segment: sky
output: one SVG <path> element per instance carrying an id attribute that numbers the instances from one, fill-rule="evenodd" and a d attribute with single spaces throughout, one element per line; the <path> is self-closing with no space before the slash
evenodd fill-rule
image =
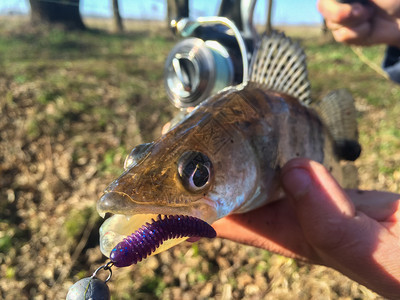
<path id="1" fill-rule="evenodd" d="M 275 25 L 289 24 L 294 25 L 305 25 L 320 24 L 322 19 L 316 8 L 316 0 L 305 0 L 301 1 L 287 0 L 274 0 L 272 23 Z M 119 0 L 121 16 L 124 18 L 165 20 L 166 15 L 166 0 Z M 112 0 L 81 0 L 80 5 L 81 14 L 85 16 L 110 17 L 112 12 Z M 206 16 L 215 15 L 220 0 L 189 0 L 191 17 Z M 0 15 L 13 14 L 25 14 L 29 13 L 29 0 L 0 0 Z M 254 19 L 257 24 L 265 24 L 266 16 L 266 4 L 267 0 L 258 0 L 256 6 Z M 52 0 L 42 0 L 46 2 Z"/>

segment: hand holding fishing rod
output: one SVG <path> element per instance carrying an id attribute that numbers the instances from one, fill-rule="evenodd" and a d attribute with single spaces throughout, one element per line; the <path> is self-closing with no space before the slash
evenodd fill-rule
<path id="1" fill-rule="evenodd" d="M 337 41 L 350 44 L 367 46 L 377 44 L 384 44 L 392 46 L 400 47 L 400 32 L 399 28 L 400 20 L 400 2 L 395 0 L 370 0 L 366 1 L 330 0 L 318 0 L 318 8 L 325 19 L 328 27 Z"/>

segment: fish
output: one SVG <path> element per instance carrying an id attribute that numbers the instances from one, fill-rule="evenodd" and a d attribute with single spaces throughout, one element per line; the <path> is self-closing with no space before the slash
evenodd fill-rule
<path id="1" fill-rule="evenodd" d="M 306 56 L 300 45 L 282 33 L 274 32 L 263 35 L 251 62 L 249 81 L 223 90 L 204 101 L 156 141 L 136 146 L 127 157 L 124 166 L 125 171 L 107 187 L 96 205 L 100 215 L 113 214 L 100 227 L 100 248 L 103 254 L 110 257 L 117 266 L 129 265 L 174 246 L 192 236 L 215 236 L 211 229 L 212 223 L 228 215 L 244 213 L 277 200 L 283 195 L 279 180 L 279 171 L 285 163 L 296 157 L 305 157 L 322 163 L 340 183 L 345 182 L 340 161 L 354 161 L 360 155 L 354 99 L 348 91 L 343 89 L 334 91 L 319 101 L 312 100 L 307 70 Z M 156 228 L 168 228 L 169 234 L 159 233 Z M 200 226 L 202 230 L 188 230 L 189 226 Z"/>

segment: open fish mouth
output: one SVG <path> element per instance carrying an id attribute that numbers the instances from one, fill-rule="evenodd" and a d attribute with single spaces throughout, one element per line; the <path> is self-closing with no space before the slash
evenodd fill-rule
<path id="1" fill-rule="evenodd" d="M 163 216 L 154 214 L 143 214 L 130 217 L 118 214 L 111 217 L 104 222 L 100 229 L 100 249 L 103 254 L 110 257 L 111 261 L 118 267 L 123 267 L 135 264 L 150 255 L 156 254 L 166 250 L 184 241 L 190 237 L 201 237 L 214 238 L 216 234 L 215 230 L 206 222 L 192 216 L 176 215 Z"/>
<path id="2" fill-rule="evenodd" d="M 206 222 L 194 217 L 181 215 L 177 215 L 163 216 L 159 215 L 155 218 L 151 218 L 151 222 L 147 222 L 137 230 L 123 238 L 110 252 L 110 260 L 118 267 L 123 267 L 135 264 L 150 255 L 154 255 L 180 243 L 190 237 L 203 237 L 212 238 L 216 237 L 216 231 Z M 150 217 L 154 215 L 138 215 L 142 220 Z M 111 232 L 107 232 L 103 237 L 104 242 Z M 114 239 L 119 235 L 116 235 L 110 239 Z"/>
<path id="3" fill-rule="evenodd" d="M 138 214 L 138 205 L 134 203 L 131 205 L 136 205 L 136 213 L 134 213 L 125 205 L 126 210 L 119 211 L 112 210 L 110 206 L 103 204 L 111 197 L 115 200 L 118 196 L 123 202 L 128 196 L 123 194 L 111 192 L 103 195 L 102 199 L 98 208 L 99 213 L 104 216 L 108 212 L 114 213 L 100 226 L 100 249 L 103 254 L 111 259 L 117 267 L 127 266 L 138 262 L 150 255 L 156 254 L 166 250 L 186 240 L 191 237 L 206 237 L 211 238 L 217 236 L 214 230 L 206 221 L 202 221 L 203 217 L 193 212 L 191 207 L 159 207 L 151 205 L 142 206 Z"/>
<path id="4" fill-rule="evenodd" d="M 109 257 L 111 252 L 116 245 L 121 242 L 128 236 L 133 233 L 137 230 L 147 222 L 151 222 L 152 218 L 156 218 L 158 216 L 155 214 L 142 214 L 131 216 L 120 214 L 115 214 L 104 221 L 99 230 L 100 234 L 100 250 L 105 256 Z"/>

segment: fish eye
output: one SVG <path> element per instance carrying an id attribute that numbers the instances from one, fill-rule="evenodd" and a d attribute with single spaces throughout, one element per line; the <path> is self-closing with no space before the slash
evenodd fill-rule
<path id="1" fill-rule="evenodd" d="M 210 159 L 204 154 L 200 152 L 194 151 L 188 151 L 183 154 L 179 160 L 178 165 L 178 172 L 182 183 L 186 189 L 192 192 L 201 192 L 210 185 L 212 173 L 212 165 Z"/>
<path id="2" fill-rule="evenodd" d="M 139 161 L 143 159 L 150 151 L 151 147 L 154 143 L 144 143 L 146 144 L 141 144 L 135 147 L 126 158 L 124 164 L 124 169 L 126 170 L 135 165 L 139 163 Z"/>

